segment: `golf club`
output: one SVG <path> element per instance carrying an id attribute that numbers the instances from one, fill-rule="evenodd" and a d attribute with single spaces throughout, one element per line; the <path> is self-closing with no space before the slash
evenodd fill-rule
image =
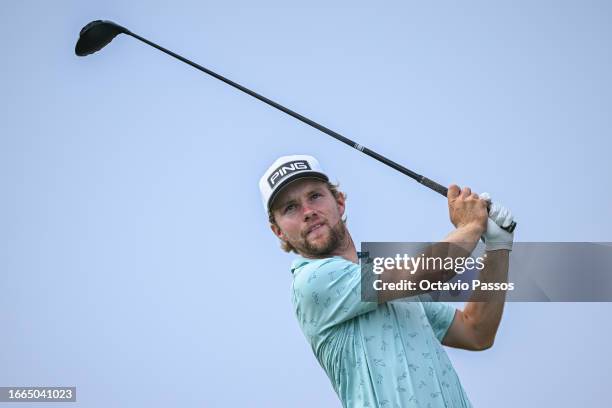
<path id="1" fill-rule="evenodd" d="M 203 72 L 218 79 L 235 88 L 250 95 L 271 106 L 311 126 L 381 162 L 408 176 L 442 195 L 447 197 L 447 188 L 419 174 L 414 172 L 395 162 L 311 120 L 253 91 L 218 74 L 187 59 L 148 40 L 111 21 L 101 20 L 95 20 L 84 26 L 79 35 L 75 50 L 76 56 L 85 56 L 97 52 L 107 45 L 119 34 L 125 34 L 133 37 Z M 514 231 L 517 223 L 513 223 L 504 229 L 510 232 Z"/>

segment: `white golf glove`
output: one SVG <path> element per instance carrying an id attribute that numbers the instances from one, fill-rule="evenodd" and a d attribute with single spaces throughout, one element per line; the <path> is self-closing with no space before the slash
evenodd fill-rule
<path id="1" fill-rule="evenodd" d="M 485 243 L 485 250 L 487 251 L 503 249 L 512 250 L 513 238 L 513 233 L 510 233 L 500 227 L 508 227 L 513 221 L 513 215 L 507 208 L 491 201 L 491 196 L 487 193 L 482 193 L 479 197 L 489 202 L 489 217 L 487 223 L 487 229 L 483 236 Z"/>

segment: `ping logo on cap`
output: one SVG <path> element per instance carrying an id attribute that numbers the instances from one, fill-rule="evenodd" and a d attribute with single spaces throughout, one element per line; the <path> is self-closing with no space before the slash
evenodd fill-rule
<path id="1" fill-rule="evenodd" d="M 305 160 L 295 160 L 283 164 L 276 169 L 268 178 L 268 182 L 269 186 L 273 189 L 276 184 L 280 181 L 286 176 L 295 172 L 300 171 L 307 170 L 311 170 L 309 163 Z"/>

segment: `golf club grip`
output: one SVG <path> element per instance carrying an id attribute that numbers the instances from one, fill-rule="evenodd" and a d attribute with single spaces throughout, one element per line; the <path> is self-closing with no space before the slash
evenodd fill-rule
<path id="1" fill-rule="evenodd" d="M 423 176 L 420 182 L 424 185 L 444 196 L 447 196 L 448 189 L 445 187 L 428 178 Z M 510 233 L 514 231 L 517 225 L 517 223 L 513 221 L 509 226 L 505 227 L 500 227 Z"/>
<path id="2" fill-rule="evenodd" d="M 445 187 L 428 178 L 423 176 L 420 181 L 420 183 L 426 186 L 442 195 L 442 196 L 447 197 L 448 189 Z"/>

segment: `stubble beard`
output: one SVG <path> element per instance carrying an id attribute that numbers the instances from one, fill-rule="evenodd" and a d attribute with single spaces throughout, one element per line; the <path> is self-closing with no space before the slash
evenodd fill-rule
<path id="1" fill-rule="evenodd" d="M 345 243 L 347 234 L 346 226 L 343 221 L 339 221 L 335 226 L 331 227 L 326 223 L 329 228 L 329 233 L 323 242 L 316 244 L 308 240 L 307 233 L 303 236 L 299 243 L 291 244 L 300 252 L 308 256 L 319 257 L 331 255 Z"/>

